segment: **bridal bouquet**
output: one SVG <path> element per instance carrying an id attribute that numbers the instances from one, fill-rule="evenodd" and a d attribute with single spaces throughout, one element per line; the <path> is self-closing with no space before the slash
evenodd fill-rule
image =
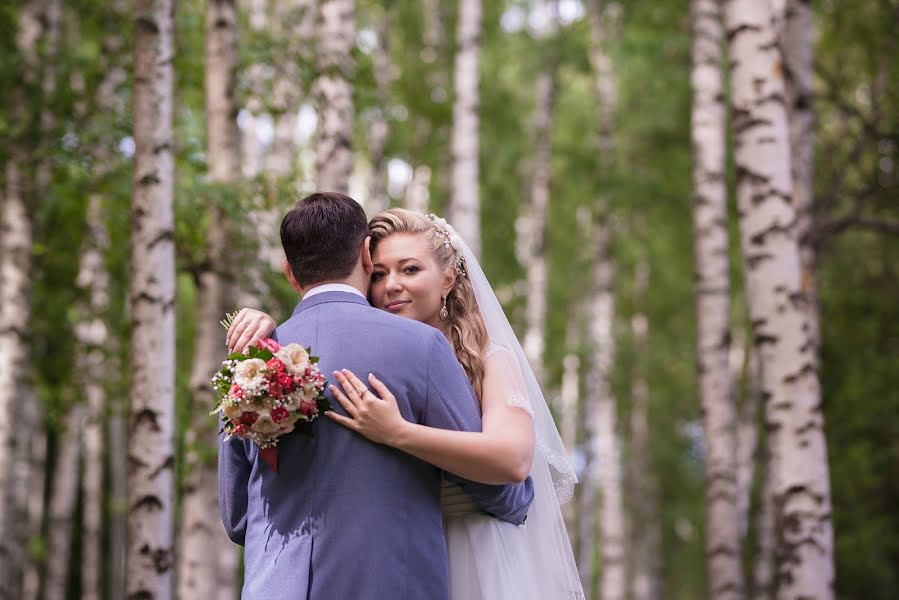
<path id="1" fill-rule="evenodd" d="M 277 444 L 280 437 L 293 431 L 298 424 L 310 423 L 331 406 L 322 392 L 326 382 L 317 365 L 318 357 L 310 356 L 310 350 L 294 343 L 282 347 L 274 340 L 267 338 L 258 342 L 244 353 L 231 353 L 211 381 L 217 395 L 217 406 L 210 414 L 214 415 L 223 414 L 223 430 L 226 434 L 226 441 L 232 436 L 251 440 L 259 446 L 262 459 L 277 473 Z"/>

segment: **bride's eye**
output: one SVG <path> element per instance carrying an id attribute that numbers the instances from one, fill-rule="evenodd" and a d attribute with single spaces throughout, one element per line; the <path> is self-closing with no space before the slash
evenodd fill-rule
<path id="1" fill-rule="evenodd" d="M 413 265 L 409 265 L 403 269 L 403 272 L 409 274 L 413 274 L 418 272 L 421 270 L 419 266 Z"/>
<path id="2" fill-rule="evenodd" d="M 386 275 L 384 272 L 376 271 L 372 273 L 371 279 L 373 282 L 381 279 Z"/>

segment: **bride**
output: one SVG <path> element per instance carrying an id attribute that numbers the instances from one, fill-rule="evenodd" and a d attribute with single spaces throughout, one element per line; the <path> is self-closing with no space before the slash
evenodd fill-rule
<path id="1" fill-rule="evenodd" d="M 349 416 L 328 412 L 329 418 L 376 442 L 396 448 L 459 476 L 484 483 L 520 482 L 530 474 L 536 494 L 525 525 L 517 527 L 485 515 L 460 488 L 444 480 L 442 500 L 449 564 L 450 595 L 453 600 L 540 600 L 584 597 L 560 508 L 570 499 L 576 478 L 547 405 L 515 334 L 472 252 L 455 230 L 442 219 L 403 209 L 392 209 L 376 215 L 369 223 L 374 266 L 369 297 L 372 306 L 432 325 L 446 335 L 471 382 L 481 405 L 483 432 L 448 431 L 405 422 L 388 387 L 370 374 L 367 379 L 374 393 L 351 371 L 334 373 L 339 386 L 330 388 Z M 240 350 L 271 333 L 276 322 L 260 310 L 242 309 L 226 336 L 229 348 Z"/>

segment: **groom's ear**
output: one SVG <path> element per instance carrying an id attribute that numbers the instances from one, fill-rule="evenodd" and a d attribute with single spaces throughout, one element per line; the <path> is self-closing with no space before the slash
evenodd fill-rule
<path id="1" fill-rule="evenodd" d="M 364 271 L 367 276 L 370 276 L 373 272 L 373 263 L 370 251 L 371 236 L 367 236 L 363 242 L 360 254 Z"/>
<path id="2" fill-rule="evenodd" d="M 301 294 L 304 292 L 301 287 L 298 283 L 293 273 L 289 262 L 286 257 L 282 259 L 282 270 L 294 290 Z"/>

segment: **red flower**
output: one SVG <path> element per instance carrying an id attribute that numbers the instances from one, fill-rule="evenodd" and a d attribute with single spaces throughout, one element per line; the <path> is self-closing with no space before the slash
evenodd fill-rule
<path id="1" fill-rule="evenodd" d="M 315 402 L 302 401 L 300 405 L 300 411 L 303 415 L 307 416 L 314 415 L 317 411 L 317 407 Z"/>
<path id="2" fill-rule="evenodd" d="M 249 427 L 243 424 L 237 424 L 232 430 L 232 434 L 239 437 L 244 437 L 249 431 Z"/>
<path id="3" fill-rule="evenodd" d="M 284 389 L 275 380 L 269 383 L 268 391 L 268 395 L 275 399 L 281 399 L 284 395 Z"/>
<path id="4" fill-rule="evenodd" d="M 273 357 L 274 358 L 269 359 L 266 364 L 267 368 L 271 370 L 276 373 L 283 373 L 285 370 L 285 366 L 281 360 Z"/>
<path id="5" fill-rule="evenodd" d="M 281 406 L 277 406 L 272 409 L 270 414 L 272 419 L 275 423 L 279 423 L 283 421 L 288 418 L 290 413 L 285 407 Z"/>
<path id="6" fill-rule="evenodd" d="M 253 411 L 246 411 L 242 413 L 240 418 L 240 422 L 250 427 L 258 418 L 258 413 Z"/>
<path id="7" fill-rule="evenodd" d="M 289 374 L 285 372 L 280 372 L 275 375 L 274 379 L 277 384 L 278 385 L 287 390 L 291 390 L 294 386 L 294 381 L 293 377 Z"/>
<path id="8" fill-rule="evenodd" d="M 229 391 L 229 395 L 239 399 L 244 399 L 244 392 L 237 383 L 232 383 L 231 387 Z"/>
<path id="9" fill-rule="evenodd" d="M 257 343 L 256 341 L 256 346 L 261 349 L 267 349 L 273 353 L 278 352 L 281 348 L 280 344 L 276 341 L 270 338 L 260 339 Z"/>

